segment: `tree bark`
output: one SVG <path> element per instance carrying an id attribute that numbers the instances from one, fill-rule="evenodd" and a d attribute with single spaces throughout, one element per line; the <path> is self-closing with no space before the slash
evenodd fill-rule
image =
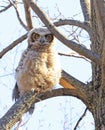
<path id="1" fill-rule="evenodd" d="M 91 46 L 91 50 L 95 52 L 101 56 L 102 61 L 100 65 L 97 64 L 92 62 L 92 89 L 94 90 L 92 90 L 94 94 L 93 99 L 93 112 L 92 112 L 94 117 L 96 130 L 105 130 L 105 61 L 104 63 L 105 55 L 105 48 L 104 50 L 105 44 L 105 12 L 105 4 L 104 0 L 91 0 L 91 18 L 91 24 L 92 30 L 91 32 L 92 36 L 91 42 L 92 40 Z"/>
<path id="2" fill-rule="evenodd" d="M 91 16 L 90 7 L 90 0 L 80 0 L 80 2 L 82 10 L 84 16 L 84 20 L 87 22 L 90 21 Z"/>

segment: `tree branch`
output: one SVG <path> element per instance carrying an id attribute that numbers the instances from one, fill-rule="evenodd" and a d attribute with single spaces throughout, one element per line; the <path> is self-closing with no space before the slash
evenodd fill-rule
<path id="1" fill-rule="evenodd" d="M 8 111 L 0 120 L 0 130 L 8 130 L 12 128 L 16 122 L 18 122 L 21 118 L 24 113 L 28 111 L 28 110 L 31 106 L 33 103 L 38 102 L 39 102 L 39 100 L 39 99 L 44 100 L 52 97 L 61 96 L 73 96 L 78 98 L 81 99 L 79 92 L 75 89 L 59 88 L 61 89 L 58 89 L 50 91 L 45 92 L 39 95 L 38 95 L 33 91 L 31 91 L 23 95 L 24 96 L 20 98 Z"/>
<path id="2" fill-rule="evenodd" d="M 84 16 L 84 20 L 87 21 L 89 21 L 91 17 L 90 14 L 91 16 L 90 10 L 91 12 L 90 5 L 90 0 L 80 0 L 80 2 L 82 10 Z"/>
<path id="3" fill-rule="evenodd" d="M 64 20 L 60 19 L 58 22 L 54 22 L 55 27 L 56 26 L 67 25 L 72 25 L 77 26 L 85 30 L 89 33 L 90 33 L 90 25 L 88 23 L 79 21 L 77 20 L 66 19 Z"/>
<path id="4" fill-rule="evenodd" d="M 88 90 L 88 86 L 82 82 L 73 77 L 69 74 L 67 73 L 63 70 L 62 71 L 62 76 L 60 80 L 60 84 L 65 88 L 73 89 L 74 90 L 78 91 L 79 95 L 78 95 L 83 102 L 88 106 L 89 106 L 89 102 L 90 96 L 89 98 L 90 93 L 89 95 L 87 88 Z"/>
<path id="5" fill-rule="evenodd" d="M 27 32 L 28 30 L 28 29 L 24 22 L 23 21 L 20 15 L 19 10 L 16 4 L 10 0 L 10 1 L 14 8 L 16 12 L 17 16 L 18 19 L 20 23 L 24 28 Z M 17 2 L 16 1 L 16 3 L 17 3 Z"/>
<path id="6" fill-rule="evenodd" d="M 0 52 L 0 57 L 1 59 L 4 54 L 5 54 L 14 47 L 18 44 L 20 43 L 27 38 L 27 32 L 26 34 L 22 36 L 16 40 L 4 49 Z"/>
<path id="7" fill-rule="evenodd" d="M 80 122 L 86 114 L 86 113 L 88 109 L 87 107 L 84 112 L 76 124 L 76 127 L 75 125 L 74 130 L 76 130 Z"/>
<path id="8" fill-rule="evenodd" d="M 67 39 L 66 37 L 62 35 L 54 25 L 49 19 L 37 5 L 33 0 L 26 0 L 34 11 L 39 17 L 42 21 L 48 28 L 60 41 L 73 50 L 79 53 L 79 54 L 84 56 L 96 63 L 99 64 L 101 64 L 101 60 L 100 55 L 97 54 L 93 52 L 78 44 L 72 41 Z"/>
<path id="9" fill-rule="evenodd" d="M 69 74 L 63 70 L 62 71 L 62 76 L 61 80 L 63 78 L 64 79 L 68 82 L 73 86 L 74 86 L 74 88 L 79 90 L 79 91 L 84 93 L 85 90 L 86 92 L 86 87 L 89 87 L 87 85 L 73 77 Z M 70 87 L 68 86 L 64 87 L 66 86 L 63 87 L 68 88 Z"/>
<path id="10" fill-rule="evenodd" d="M 98 27 L 99 34 L 102 42 L 102 47 L 103 45 L 102 50 L 102 87 L 100 88 L 101 90 L 100 97 L 105 90 L 105 1 L 103 0 L 97 1 L 99 0 L 93 0 L 93 2 L 95 6 L 96 15 L 97 19 Z"/>
<path id="11" fill-rule="evenodd" d="M 9 9 L 12 5 L 11 3 L 7 6 L 3 8 L 5 9 L 0 10 L 0 14 L 1 13 Z"/>
<path id="12" fill-rule="evenodd" d="M 26 0 L 23 0 L 24 4 L 25 14 L 28 28 L 28 30 L 31 30 L 33 27 L 32 20 L 30 7 L 27 3 Z"/>
<path id="13" fill-rule="evenodd" d="M 76 54 L 78 53 L 71 53 L 67 54 L 67 53 L 58 52 L 58 55 L 63 56 L 71 57 L 80 58 L 85 60 L 89 62 L 89 63 L 91 62 L 87 59 L 86 58 L 86 57 L 79 55 Z"/>
<path id="14" fill-rule="evenodd" d="M 36 96 L 35 92 L 31 91 L 28 93 L 27 93 L 14 104 L 8 111 L 0 120 L 0 130 L 10 130 L 15 124 L 15 123 L 19 121 L 24 113 L 29 109 L 34 102 L 34 100 Z"/>

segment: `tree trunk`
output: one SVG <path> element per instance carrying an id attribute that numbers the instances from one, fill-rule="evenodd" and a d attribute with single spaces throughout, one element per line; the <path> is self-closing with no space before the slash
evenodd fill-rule
<path id="1" fill-rule="evenodd" d="M 105 130 L 105 86 L 104 84 L 105 80 L 104 75 L 105 71 L 104 67 L 105 69 L 104 57 L 105 57 L 104 53 L 105 53 L 104 47 L 105 42 L 104 38 L 105 34 L 104 29 L 105 28 L 104 26 L 105 20 L 104 22 L 105 13 L 103 18 L 103 12 L 105 12 L 105 9 L 103 6 L 104 5 L 104 1 L 102 0 L 100 1 L 96 0 L 92 0 L 91 3 L 91 8 L 92 6 L 91 13 L 91 41 L 92 41 L 91 45 L 91 49 L 94 53 L 95 52 L 101 56 L 102 60 L 102 64 L 100 65 L 97 64 L 92 62 L 92 89 L 91 87 L 93 97 L 92 102 L 91 101 L 93 107 L 92 108 L 92 112 L 94 117 L 95 125 L 96 130 Z"/>

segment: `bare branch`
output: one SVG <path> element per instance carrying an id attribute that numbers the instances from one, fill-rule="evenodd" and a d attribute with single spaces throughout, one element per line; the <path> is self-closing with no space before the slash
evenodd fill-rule
<path id="1" fill-rule="evenodd" d="M 79 92 L 75 89 L 69 89 L 65 88 L 62 88 L 58 89 L 50 91 L 45 92 L 39 95 L 36 95 L 35 92 L 31 91 L 23 95 L 23 97 L 18 100 L 8 111 L 0 120 L 0 130 L 7 130 L 12 128 L 16 122 L 18 122 L 21 118 L 24 113 L 28 111 L 28 110 L 32 105 L 33 103 L 38 102 L 39 102 L 39 100 L 40 98 L 40 101 L 43 100 L 53 97 L 60 96 L 73 96 L 78 98 L 80 99 L 82 98 L 78 96 L 80 95 Z"/>
<path id="2" fill-rule="evenodd" d="M 85 30 L 89 33 L 90 31 L 90 25 L 88 23 L 79 21 L 77 20 L 66 19 L 64 20 L 60 19 L 58 22 L 54 22 L 55 27 L 56 26 L 67 25 L 72 25 L 77 26 L 84 29 Z"/>
<path id="3" fill-rule="evenodd" d="M 4 54 L 5 54 L 14 47 L 18 44 L 20 43 L 27 38 L 27 32 L 26 34 L 22 36 L 16 40 L 7 47 L 0 52 L 0 57 L 1 59 Z"/>
<path id="4" fill-rule="evenodd" d="M 30 5 L 31 7 L 36 13 L 42 21 L 48 28 L 60 41 L 73 50 L 79 53 L 79 54 L 84 56 L 96 63 L 99 64 L 101 64 L 101 60 L 100 55 L 97 54 L 91 51 L 80 45 L 79 45 L 76 43 L 72 41 L 67 39 L 65 36 L 60 33 L 60 31 L 58 31 L 58 30 L 54 25 L 49 19 L 37 5 L 33 0 L 27 0 L 27 1 Z"/>
<path id="5" fill-rule="evenodd" d="M 74 130 L 76 130 L 80 122 L 84 117 L 85 116 L 88 109 L 87 107 L 84 112 L 76 124 L 74 128 Z"/>
<path id="6" fill-rule="evenodd" d="M 23 0 L 24 4 L 25 12 L 26 19 L 28 28 L 28 30 L 31 30 L 33 27 L 32 20 L 30 7 L 27 3 L 26 0 Z"/>
<path id="7" fill-rule="evenodd" d="M 80 0 L 80 2 L 83 13 L 85 21 L 89 21 L 91 16 L 89 15 L 91 14 L 90 11 L 91 13 L 90 4 L 90 0 Z"/>
<path id="8" fill-rule="evenodd" d="M 76 54 L 78 53 L 71 53 L 67 54 L 67 53 L 58 52 L 59 55 L 62 56 L 66 56 L 70 57 L 81 58 L 89 62 L 90 64 L 90 62 L 86 57 L 79 55 Z"/>
<path id="9" fill-rule="evenodd" d="M 34 100 L 36 96 L 35 92 L 31 91 L 31 92 L 25 94 L 24 97 L 20 98 L 8 111 L 0 120 L 0 130 L 10 130 L 13 126 L 14 124 L 20 120 L 22 116 L 31 106 L 34 102 Z"/>
<path id="10" fill-rule="evenodd" d="M 0 14 L 1 13 L 9 9 L 12 5 L 11 3 L 7 6 L 3 8 L 5 9 L 0 10 Z"/>
<path id="11" fill-rule="evenodd" d="M 13 6 L 16 12 L 17 16 L 18 19 L 20 23 L 24 28 L 27 32 L 28 30 L 28 29 L 24 22 L 23 21 L 20 15 L 19 10 L 16 4 L 10 0 L 9 0 L 10 2 Z"/>
<path id="12" fill-rule="evenodd" d="M 88 86 L 82 82 L 78 80 L 63 70 L 62 71 L 62 76 L 60 82 L 61 85 L 65 88 L 73 89 L 78 91 L 79 92 L 79 96 L 84 103 L 88 106 L 89 106 L 89 97 L 90 99 L 89 94 L 87 88 L 88 90 Z"/>

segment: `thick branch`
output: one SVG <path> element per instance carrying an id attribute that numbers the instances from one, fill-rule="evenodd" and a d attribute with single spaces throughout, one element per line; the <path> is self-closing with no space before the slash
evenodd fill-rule
<path id="1" fill-rule="evenodd" d="M 30 7 L 27 3 L 26 0 L 23 0 L 24 4 L 25 12 L 26 19 L 28 28 L 28 30 L 31 30 L 33 27 L 32 20 Z"/>
<path id="2" fill-rule="evenodd" d="M 61 18 L 58 22 L 54 22 L 54 25 L 57 26 L 68 25 L 72 25 L 77 26 L 85 30 L 89 33 L 90 31 L 90 27 L 88 23 L 79 21 L 77 20 L 73 20 L 69 19 L 61 20 Z"/>
<path id="3" fill-rule="evenodd" d="M 100 56 L 93 52 L 80 45 L 79 45 L 72 41 L 67 39 L 67 38 L 60 33 L 60 31 L 58 31 L 58 30 L 54 25 L 49 19 L 37 5 L 33 0 L 27 0 L 27 1 L 35 12 L 39 17 L 42 21 L 48 28 L 60 41 L 73 50 L 77 52 L 81 55 L 82 55 L 95 62 L 98 64 L 101 64 Z"/>
<path id="4" fill-rule="evenodd" d="M 86 91 L 86 87 L 87 87 L 87 85 L 73 77 L 71 75 L 66 72 L 64 70 L 62 70 L 62 78 L 65 79 L 67 82 L 69 82 L 71 85 L 74 86 L 75 89 L 78 89 L 80 92 L 83 92 Z M 67 86 L 66 88 L 69 88 L 69 86 Z M 65 86 L 64 87 L 65 87 Z"/>
<path id="5" fill-rule="evenodd" d="M 0 130 L 10 130 L 15 124 L 15 123 L 19 121 L 24 113 L 29 109 L 34 102 L 34 100 L 36 96 L 36 94 L 32 91 L 24 95 L 24 97 L 20 98 L 8 111 L 0 120 Z"/>
<path id="6" fill-rule="evenodd" d="M 67 73 L 63 70 L 62 71 L 62 76 L 60 82 L 61 85 L 65 88 L 73 89 L 78 91 L 79 93 L 79 97 L 81 97 L 81 100 L 84 101 L 87 106 L 88 106 L 89 102 L 88 103 L 89 99 L 88 97 L 89 97 L 87 89 L 88 89 L 88 86 L 82 82 L 73 77 L 69 74 Z"/>
<path id="7" fill-rule="evenodd" d="M 90 19 L 91 12 L 89 11 L 91 10 L 90 7 L 90 0 L 80 0 L 80 2 L 82 10 L 84 16 L 84 20 L 87 21 L 91 20 Z"/>
<path id="8" fill-rule="evenodd" d="M 5 54 L 14 47 L 18 44 L 20 43 L 27 38 L 27 32 L 26 34 L 22 36 L 16 40 L 7 47 L 0 52 L 0 57 L 1 59 L 4 54 Z"/>
<path id="9" fill-rule="evenodd" d="M 43 93 L 39 95 L 39 96 L 34 93 L 36 92 L 31 91 L 27 93 L 14 104 L 8 111 L 0 120 L 0 130 L 8 130 L 12 128 L 16 122 L 18 122 L 21 118 L 24 113 L 28 111 L 28 110 L 34 102 L 39 102 L 38 98 L 39 99 L 41 99 L 42 100 L 57 96 L 73 96 L 78 98 L 81 99 L 79 92 L 74 89 L 61 88 L 61 89 L 54 90 Z"/>

